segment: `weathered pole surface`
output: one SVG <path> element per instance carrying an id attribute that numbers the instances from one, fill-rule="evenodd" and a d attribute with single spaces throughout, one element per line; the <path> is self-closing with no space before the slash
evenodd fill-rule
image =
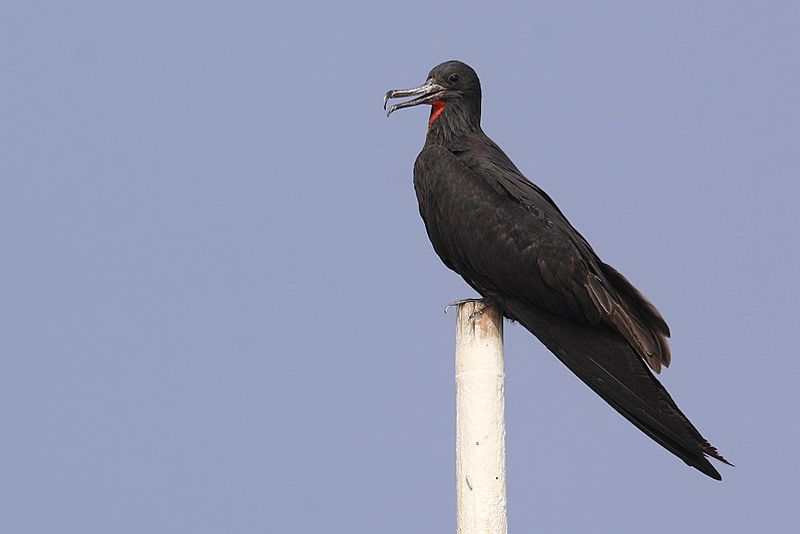
<path id="1" fill-rule="evenodd" d="M 507 533 L 505 473 L 504 373 L 502 316 L 497 307 L 479 302 L 464 302 L 457 305 L 456 372 L 456 417 L 457 533 L 462 534 L 503 534 Z"/>

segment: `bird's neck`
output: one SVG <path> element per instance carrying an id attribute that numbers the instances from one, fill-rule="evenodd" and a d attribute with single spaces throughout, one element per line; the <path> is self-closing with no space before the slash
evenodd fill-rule
<path id="1" fill-rule="evenodd" d="M 434 104 L 432 107 L 426 139 L 426 144 L 436 144 L 445 146 L 459 139 L 463 136 L 472 133 L 481 132 L 480 121 L 480 103 L 470 105 L 466 102 L 460 101 L 443 101 Z"/>

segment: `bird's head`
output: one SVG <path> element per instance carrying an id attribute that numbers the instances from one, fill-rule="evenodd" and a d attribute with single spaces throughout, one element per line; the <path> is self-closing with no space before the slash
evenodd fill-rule
<path id="1" fill-rule="evenodd" d="M 389 99 L 415 96 L 415 98 L 388 107 L 387 116 L 397 110 L 429 103 L 432 107 L 429 122 L 429 129 L 440 126 L 451 129 L 480 128 L 481 85 L 476 72 L 469 66 L 457 60 L 452 60 L 440 64 L 431 70 L 425 83 L 419 87 L 408 89 L 391 90 L 386 93 L 384 100 L 385 110 Z"/>

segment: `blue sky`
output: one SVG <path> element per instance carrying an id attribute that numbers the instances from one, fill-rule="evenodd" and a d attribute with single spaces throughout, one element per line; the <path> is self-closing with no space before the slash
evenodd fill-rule
<path id="1" fill-rule="evenodd" d="M 693 422 L 737 467 L 721 466 L 722 484 L 695 473 L 619 417 L 517 324 L 506 327 L 509 526 L 517 532 L 786 532 L 796 525 L 798 413 L 798 216 L 800 149 L 800 8 L 797 3 L 683 2 L 366 3 L 148 2 L 7 2 L 0 10 L 0 334 L 3 350 L 0 378 L 0 499 L 2 532 L 243 532 L 446 532 L 455 529 L 453 341 L 455 314 L 442 314 L 443 304 L 473 293 L 439 263 L 426 238 L 411 184 L 412 164 L 424 140 L 427 111 L 412 108 L 385 119 L 381 105 L 385 90 L 421 83 L 432 66 L 452 57 L 469 62 L 483 79 L 483 128 L 530 178 L 547 191 L 603 259 L 625 273 L 661 310 L 673 330 L 673 363 L 661 379 Z"/>

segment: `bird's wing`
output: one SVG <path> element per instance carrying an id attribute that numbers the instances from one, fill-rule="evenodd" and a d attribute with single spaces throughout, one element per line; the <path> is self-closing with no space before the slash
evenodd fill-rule
<path id="1" fill-rule="evenodd" d="M 548 196 L 519 173 L 507 157 L 497 148 L 501 157 L 486 151 L 465 151 L 455 155 L 442 147 L 428 148 L 427 165 L 441 166 L 434 172 L 447 177 L 452 190 L 435 197 L 448 199 L 429 213 L 452 222 L 436 225 L 440 246 L 457 271 L 473 273 L 472 285 L 515 296 L 561 316 L 593 325 L 605 324 L 619 332 L 656 373 L 670 362 L 666 324 L 655 309 L 619 273 L 602 263 L 585 240 L 570 224 Z M 480 153 L 483 157 L 471 160 L 472 153 Z M 471 216 L 463 217 L 464 212 L 471 212 Z"/>
<path id="2" fill-rule="evenodd" d="M 537 337 L 576 375 L 616 410 L 662 446 L 707 475 L 719 479 L 720 475 L 708 461 L 706 455 L 728 463 L 702 436 L 675 404 L 666 390 L 650 372 L 644 362 L 658 369 L 657 353 L 649 356 L 644 347 L 654 352 L 660 327 L 641 318 L 646 316 L 627 301 L 626 296 L 636 291 L 622 276 L 586 254 L 570 233 L 543 199 L 529 192 L 519 199 L 507 198 L 504 185 L 487 175 L 480 176 L 442 147 L 427 147 L 420 155 L 415 166 L 415 185 L 422 215 L 433 246 L 446 265 L 457 272 L 484 296 L 496 297 L 508 317 L 519 322 Z"/>
<path id="3" fill-rule="evenodd" d="M 548 194 L 524 176 L 497 144 L 484 135 L 478 136 L 473 135 L 464 138 L 464 152 L 456 156 L 478 175 L 491 178 L 505 195 L 524 206 L 538 206 L 545 210 L 550 218 L 572 242 L 595 272 L 617 293 L 648 323 L 652 325 L 654 329 L 665 337 L 670 337 L 669 327 L 659 312 L 642 293 L 637 290 L 624 276 L 611 266 L 602 262 L 584 237 L 569 222 L 566 217 Z M 474 156 L 481 153 L 484 157 Z"/>

